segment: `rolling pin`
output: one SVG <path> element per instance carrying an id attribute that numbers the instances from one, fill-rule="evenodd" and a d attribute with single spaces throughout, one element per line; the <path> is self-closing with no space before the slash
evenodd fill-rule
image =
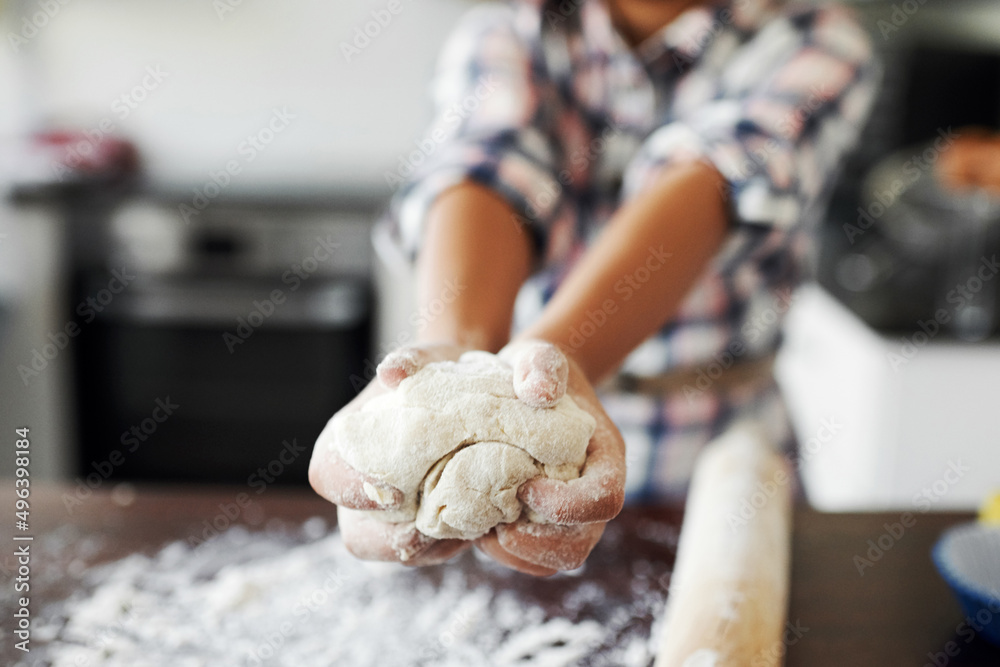
<path id="1" fill-rule="evenodd" d="M 738 422 L 704 449 L 695 466 L 680 535 L 677 556 L 666 607 L 655 667 L 770 667 L 783 663 L 782 633 L 785 623 L 790 570 L 790 552 L 792 476 L 787 462 L 771 448 L 761 427 L 752 421 Z"/>

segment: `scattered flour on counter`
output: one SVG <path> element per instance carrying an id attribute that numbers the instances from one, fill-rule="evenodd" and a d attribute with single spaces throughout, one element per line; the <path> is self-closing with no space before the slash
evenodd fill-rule
<path id="1" fill-rule="evenodd" d="M 648 619 L 659 613 L 666 595 L 654 578 L 632 577 L 630 591 L 611 591 L 575 572 L 545 580 L 558 611 L 531 597 L 540 584 L 468 552 L 447 565 L 419 570 L 357 560 L 346 551 L 338 532 L 329 533 L 324 520 L 315 517 L 298 528 L 255 533 L 236 527 L 194 548 L 177 541 L 151 556 L 135 555 L 89 570 L 83 577 L 83 588 L 64 602 L 50 604 L 38 614 L 32 656 L 43 658 L 40 664 L 125 666 L 168 665 L 172 667 L 250 665 L 393 667 L 406 665 L 555 667 L 581 664 L 638 667 L 652 663 Z"/>

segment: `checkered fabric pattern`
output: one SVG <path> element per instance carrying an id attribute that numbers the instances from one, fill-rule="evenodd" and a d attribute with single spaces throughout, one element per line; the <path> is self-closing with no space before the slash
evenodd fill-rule
<path id="1" fill-rule="evenodd" d="M 666 327 L 635 350 L 621 368 L 632 375 L 653 376 L 678 368 L 750 359 L 773 353 L 780 342 L 780 325 L 792 291 L 809 273 L 811 232 L 822 213 L 844 153 L 855 143 L 875 96 L 880 75 L 868 35 L 847 10 L 835 4 L 795 4 L 769 0 L 735 0 L 691 8 L 633 50 L 616 31 L 606 6 L 598 0 L 520 0 L 509 4 L 481 4 L 468 13 L 445 44 L 433 90 L 438 115 L 420 143 L 422 155 L 417 175 L 397 193 L 390 216 L 396 239 L 411 256 L 417 255 L 427 209 L 442 192 L 462 181 L 478 182 L 500 194 L 530 229 L 538 251 L 538 268 L 520 292 L 515 313 L 516 328 L 536 318 L 570 269 L 621 205 L 644 191 L 663 167 L 696 159 L 711 162 L 727 180 L 733 225 L 727 242 Z M 620 394 L 603 396 L 604 404 L 625 435 L 629 451 L 629 498 L 646 500 L 683 493 L 697 450 L 738 414 L 757 413 L 776 425 L 776 437 L 790 438 L 780 396 L 773 386 L 744 397 L 725 395 L 708 387 L 665 398 Z"/>

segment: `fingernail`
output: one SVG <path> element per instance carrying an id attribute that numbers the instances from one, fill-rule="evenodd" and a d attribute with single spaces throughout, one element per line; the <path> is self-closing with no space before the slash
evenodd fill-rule
<path id="1" fill-rule="evenodd" d="M 391 353 L 385 357 L 376 370 L 379 381 L 387 388 L 393 389 L 399 385 L 403 380 L 419 371 L 421 367 L 420 361 L 412 351 L 406 350 L 400 350 Z"/>
<path id="2" fill-rule="evenodd" d="M 539 369 L 532 369 L 520 382 L 516 383 L 515 390 L 522 400 L 533 407 L 543 408 L 552 407 L 561 397 L 559 393 L 559 384 L 558 379 Z"/>

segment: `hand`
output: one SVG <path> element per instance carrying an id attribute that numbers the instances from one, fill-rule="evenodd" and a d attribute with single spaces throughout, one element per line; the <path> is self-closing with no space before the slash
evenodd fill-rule
<path id="1" fill-rule="evenodd" d="M 964 190 L 979 188 L 989 191 L 996 195 L 1000 195 L 1000 135 L 977 128 L 966 128 L 952 146 L 942 152 L 937 164 L 937 176 L 946 186 L 955 190 Z"/>
<path id="2" fill-rule="evenodd" d="M 338 505 L 338 524 L 347 549 L 361 559 L 396 561 L 415 566 L 434 564 L 447 560 L 469 546 L 469 542 L 458 540 L 436 540 L 419 533 L 412 522 L 392 523 L 381 521 L 360 510 L 389 510 L 398 508 L 403 499 L 402 491 L 370 476 L 360 473 L 341 459 L 331 441 L 333 431 L 329 423 L 318 438 L 309 467 L 309 482 L 319 495 Z M 468 349 L 452 345 L 424 345 L 401 348 L 387 355 L 377 368 L 377 378 L 337 414 L 360 410 L 367 402 L 396 388 L 401 381 L 427 364 L 435 361 L 456 360 Z"/>
<path id="3" fill-rule="evenodd" d="M 624 492 L 624 443 L 579 367 L 549 343 L 534 341 L 509 345 L 499 354 L 514 368 L 514 390 L 519 399 L 534 407 L 550 407 L 567 393 L 597 420 L 597 427 L 589 445 L 581 478 L 566 483 L 541 477 L 522 484 L 517 497 L 549 524 L 529 524 L 524 517 L 514 524 L 504 524 L 475 542 L 478 547 L 500 563 L 529 574 L 544 576 L 579 566 L 599 540 L 605 524 L 621 510 Z M 362 559 L 395 561 L 417 566 L 444 562 L 472 544 L 459 540 L 436 540 L 419 533 L 412 522 L 392 523 L 380 521 L 359 510 L 390 510 L 401 504 L 402 492 L 349 467 L 324 440 L 332 437 L 330 426 L 320 436 L 309 468 L 310 483 L 319 494 L 338 505 L 338 523 L 349 552 Z M 358 410 L 371 399 L 395 388 L 401 380 L 433 361 L 456 360 L 468 349 L 456 346 L 439 345 L 404 348 L 390 354 L 378 367 L 377 378 L 342 411 Z M 377 491 L 369 493 L 364 486 L 369 485 Z"/>
<path id="4" fill-rule="evenodd" d="M 514 367 L 514 390 L 520 399 L 538 408 L 554 404 L 567 392 L 581 408 L 590 413 L 597 421 L 595 432 L 588 446 L 587 459 L 579 478 L 567 482 L 541 477 L 530 480 L 520 487 L 518 494 L 520 500 L 547 524 L 531 523 L 523 516 L 516 523 L 499 525 L 488 534 L 476 540 L 476 546 L 497 561 L 519 571 L 539 576 L 546 576 L 580 566 L 601 537 L 606 523 L 617 515 L 623 505 L 625 476 L 625 449 L 622 437 L 602 407 L 590 383 L 577 363 L 567 357 L 554 345 L 540 341 L 524 341 L 509 344 L 498 355 Z"/>

